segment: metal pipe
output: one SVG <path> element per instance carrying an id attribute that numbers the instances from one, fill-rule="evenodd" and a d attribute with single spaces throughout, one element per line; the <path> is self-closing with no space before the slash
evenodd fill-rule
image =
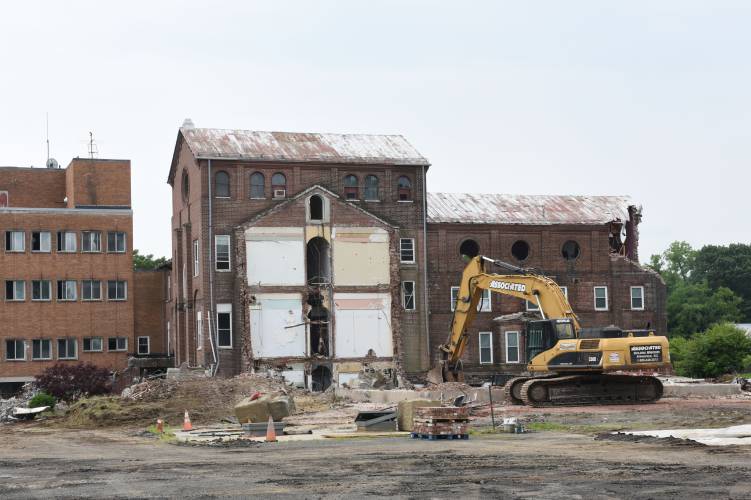
<path id="1" fill-rule="evenodd" d="M 212 179 L 211 170 L 211 159 L 208 159 L 208 234 L 208 261 L 209 283 L 209 309 L 208 313 L 209 329 L 209 339 L 211 344 L 214 361 L 214 365 L 212 369 L 212 376 L 217 374 L 219 366 L 219 359 L 215 350 L 214 341 L 212 334 L 212 321 L 214 317 L 214 271 L 212 250 L 213 246 L 213 215 L 212 211 L 213 205 Z"/>
<path id="2" fill-rule="evenodd" d="M 537 293 L 535 293 L 536 302 L 537 302 L 539 310 L 543 320 L 547 318 L 546 317 L 542 306 L 540 301 L 539 294 Z"/>
<path id="3" fill-rule="evenodd" d="M 424 283 L 423 287 L 424 291 L 424 298 L 423 302 L 426 339 L 426 346 L 428 358 L 428 368 L 430 368 L 431 357 L 430 342 L 429 319 L 429 305 L 427 259 L 427 202 L 426 179 L 426 166 L 422 165 L 422 179 L 423 215 L 423 240 L 422 249 L 423 271 Z"/>

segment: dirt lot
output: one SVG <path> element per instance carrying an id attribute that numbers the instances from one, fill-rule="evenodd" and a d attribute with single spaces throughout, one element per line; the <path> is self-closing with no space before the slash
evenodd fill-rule
<path id="1" fill-rule="evenodd" d="M 638 442 L 594 439 L 603 430 L 634 428 L 721 426 L 751 423 L 751 399 L 689 400 L 664 400 L 652 406 L 538 409 L 498 406 L 497 416 L 518 415 L 537 431 L 522 435 L 491 434 L 481 427 L 489 417 L 476 419 L 478 432 L 467 441 L 418 441 L 407 438 L 343 439 L 228 447 L 201 447 L 167 444 L 142 435 L 143 428 L 64 429 L 38 424 L 15 424 L 0 426 L 0 498 L 50 497 L 179 497 L 224 496 L 341 497 L 390 496 L 402 498 L 454 498 L 459 497 L 554 498 L 567 497 L 590 498 L 751 498 L 751 450 L 746 447 L 713 448 L 694 444 L 650 439 Z"/>

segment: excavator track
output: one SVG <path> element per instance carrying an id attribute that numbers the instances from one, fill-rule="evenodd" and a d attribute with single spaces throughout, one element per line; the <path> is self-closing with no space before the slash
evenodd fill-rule
<path id="1" fill-rule="evenodd" d="M 607 404 L 632 404 L 653 403 L 661 398 L 663 391 L 662 383 L 656 378 L 650 376 L 591 374 L 583 375 L 568 375 L 549 378 L 534 378 L 524 382 L 519 393 L 524 404 L 535 407 L 558 406 L 577 406 Z"/>
<path id="2" fill-rule="evenodd" d="M 521 389 L 524 383 L 533 379 L 552 378 L 558 376 L 555 374 L 547 374 L 549 375 L 527 376 L 515 377 L 508 380 L 504 385 L 503 389 L 505 400 L 514 405 L 523 405 L 525 404 L 521 397 Z"/>

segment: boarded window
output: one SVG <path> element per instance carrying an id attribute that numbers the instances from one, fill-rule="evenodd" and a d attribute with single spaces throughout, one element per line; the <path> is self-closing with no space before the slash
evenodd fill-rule
<path id="1" fill-rule="evenodd" d="M 302 286 L 306 283 L 305 266 L 306 250 L 304 240 L 304 228 L 276 228 L 249 228 L 245 234 L 247 274 L 248 285 L 277 285 Z"/>
<path id="2" fill-rule="evenodd" d="M 257 358 L 270 357 L 305 356 L 306 348 L 306 328 L 303 320 L 302 303 L 302 296 L 298 294 L 256 294 L 256 303 L 250 307 L 250 327 L 253 356 Z"/>
<path id="3" fill-rule="evenodd" d="M 366 286 L 390 283 L 390 267 L 389 236 L 387 232 L 379 228 L 335 228 L 334 233 L 332 255 L 335 256 L 333 260 L 333 275 L 334 283 L 339 286 Z"/>
<path id="4" fill-rule="evenodd" d="M 265 178 L 263 174 L 259 172 L 256 172 L 250 175 L 250 198 L 255 199 L 261 199 L 265 197 Z"/>
<path id="5" fill-rule="evenodd" d="M 340 357 L 364 357 L 370 353 L 380 357 L 393 357 L 393 348 L 390 316 L 391 304 L 389 293 L 335 293 L 334 298 L 335 333 L 334 338 L 336 355 Z"/>

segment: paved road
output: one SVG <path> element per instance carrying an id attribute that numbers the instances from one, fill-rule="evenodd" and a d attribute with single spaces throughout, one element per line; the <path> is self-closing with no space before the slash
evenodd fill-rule
<path id="1" fill-rule="evenodd" d="M 419 441 L 402 438 L 264 444 L 247 448 L 217 448 L 176 446 L 130 435 L 123 431 L 67 431 L 9 426 L 0 427 L 0 498 L 95 497 L 175 497 L 240 496 L 304 498 L 330 497 L 463 498 L 503 497 L 508 498 L 751 498 L 751 449 L 723 449 L 667 444 L 597 441 L 588 436 L 552 433 L 474 437 L 468 441 Z"/>

